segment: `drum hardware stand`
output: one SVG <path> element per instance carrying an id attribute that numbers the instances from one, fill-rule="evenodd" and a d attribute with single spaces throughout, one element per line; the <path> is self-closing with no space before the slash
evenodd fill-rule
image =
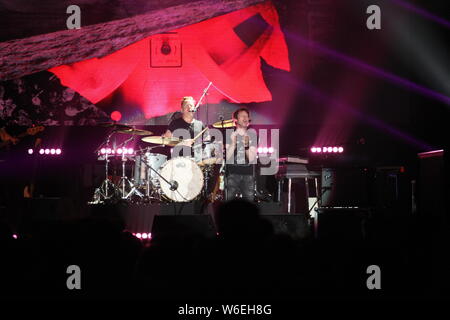
<path id="1" fill-rule="evenodd" d="M 125 173 L 125 164 L 127 160 L 127 156 L 122 151 L 122 174 L 121 178 L 119 182 L 119 186 L 122 194 L 122 199 L 128 199 L 131 195 L 135 194 L 141 198 L 141 200 L 144 196 L 135 186 L 128 178 Z M 122 147 L 123 145 L 123 149 L 125 149 L 127 143 L 134 139 L 134 135 L 132 137 L 121 144 Z M 127 194 L 125 189 L 127 184 L 131 189 Z"/>
<path id="2" fill-rule="evenodd" d="M 117 186 L 109 179 L 109 162 L 110 162 L 108 153 L 105 153 L 105 179 L 100 186 L 100 187 L 95 190 L 92 202 L 88 202 L 91 204 L 97 204 L 110 199 L 115 195 L 117 190 Z M 115 132 L 115 130 L 111 131 L 107 137 L 105 142 L 104 142 L 96 149 L 95 154 L 104 146 L 109 147 L 110 140 L 112 136 Z M 109 192 L 110 188 L 113 190 L 111 194 Z"/>

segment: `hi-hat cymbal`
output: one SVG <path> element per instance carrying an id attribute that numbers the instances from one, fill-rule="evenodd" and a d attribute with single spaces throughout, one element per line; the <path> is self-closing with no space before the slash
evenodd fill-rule
<path id="1" fill-rule="evenodd" d="M 129 134 L 136 135 L 149 135 L 154 134 L 151 132 L 146 130 L 130 128 L 120 128 L 116 131 L 119 133 Z"/>
<path id="2" fill-rule="evenodd" d="M 147 137 L 142 138 L 142 141 L 154 144 L 172 146 L 174 146 L 183 141 L 181 139 L 173 137 L 170 138 L 158 136 L 149 136 Z"/>
<path id="3" fill-rule="evenodd" d="M 212 125 L 215 128 L 230 128 L 235 126 L 233 118 L 228 120 L 224 120 L 216 122 Z"/>

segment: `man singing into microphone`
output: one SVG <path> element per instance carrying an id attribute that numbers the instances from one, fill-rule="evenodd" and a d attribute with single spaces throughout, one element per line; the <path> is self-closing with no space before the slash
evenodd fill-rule
<path id="1" fill-rule="evenodd" d="M 242 198 L 252 201 L 254 200 L 254 189 L 255 183 L 254 172 L 254 168 L 256 161 L 256 155 L 257 151 L 256 144 L 256 134 L 252 137 L 249 135 L 248 128 L 250 124 L 250 115 L 248 109 L 244 108 L 240 108 L 233 113 L 233 119 L 237 129 L 230 135 L 230 143 L 226 143 L 226 157 L 227 175 L 226 194 L 227 200 L 235 198 L 238 194 L 242 194 Z"/>
<path id="2" fill-rule="evenodd" d="M 164 136 L 169 138 L 172 137 L 182 138 L 183 142 L 178 145 L 173 151 L 173 155 L 180 155 L 178 146 L 187 146 L 191 147 L 193 145 L 191 156 L 194 156 L 195 161 L 201 161 L 202 155 L 201 144 L 201 140 L 200 138 L 195 141 L 192 139 L 201 132 L 205 127 L 202 122 L 194 118 L 196 100 L 190 96 L 185 96 L 181 102 L 181 117 L 173 119 L 169 124 Z M 185 152 L 183 155 L 187 155 Z"/>

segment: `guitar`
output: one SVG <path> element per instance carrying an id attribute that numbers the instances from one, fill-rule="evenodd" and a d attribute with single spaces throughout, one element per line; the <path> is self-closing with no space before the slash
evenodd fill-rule
<path id="1" fill-rule="evenodd" d="M 15 137 L 16 138 L 20 140 L 26 136 L 30 135 L 34 135 L 44 130 L 45 128 L 42 126 L 36 126 L 38 127 L 33 127 L 29 128 L 24 132 Z M 0 142 L 0 149 L 8 147 L 13 142 L 9 140 L 7 141 Z"/>

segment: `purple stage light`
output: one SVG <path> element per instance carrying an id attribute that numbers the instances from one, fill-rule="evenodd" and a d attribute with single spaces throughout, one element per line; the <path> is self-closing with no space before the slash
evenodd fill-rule
<path id="1" fill-rule="evenodd" d="M 266 147 L 263 148 L 263 153 L 268 153 L 268 148 Z"/>
<path id="2" fill-rule="evenodd" d="M 333 152 L 336 153 L 338 152 L 338 147 L 333 147 Z"/>
<path id="3" fill-rule="evenodd" d="M 59 155 L 62 153 L 62 150 L 59 148 L 56 149 L 56 154 Z"/>
<path id="4" fill-rule="evenodd" d="M 45 149 L 44 152 L 46 155 L 50 154 L 50 149 Z"/>
<path id="5" fill-rule="evenodd" d="M 134 149 L 133 148 L 129 148 L 128 150 L 128 154 L 130 154 L 130 155 L 134 153 Z"/>
<path id="6" fill-rule="evenodd" d="M 122 154 L 122 149 L 120 148 L 116 150 L 118 151 L 117 152 L 118 154 Z M 124 148 L 123 152 L 124 150 L 124 154 L 126 150 Z"/>
<path id="7" fill-rule="evenodd" d="M 342 153 L 344 151 L 343 147 L 339 147 L 338 150 L 339 153 Z"/>
<path id="8" fill-rule="evenodd" d="M 271 155 L 274 151 L 274 148 L 273 147 L 269 147 L 268 150 L 268 151 Z"/>
<path id="9" fill-rule="evenodd" d="M 317 149 L 316 147 L 312 147 L 311 150 L 312 153 L 316 153 Z"/>
<path id="10" fill-rule="evenodd" d="M 100 154 L 105 154 L 106 153 L 106 149 L 105 148 L 101 148 L 100 152 L 102 153 Z"/>
<path id="11" fill-rule="evenodd" d="M 28 153 L 29 155 L 33 154 L 34 150 L 32 149 L 28 149 Z"/>
<path id="12" fill-rule="evenodd" d="M 263 148 L 262 147 L 258 147 L 257 151 L 258 153 L 262 153 L 263 152 Z"/>
<path id="13" fill-rule="evenodd" d="M 40 155 L 44 154 L 44 149 L 40 149 L 39 152 L 39 154 L 42 154 Z"/>
<path id="14" fill-rule="evenodd" d="M 50 151 L 50 152 L 53 156 L 56 152 L 56 150 L 52 148 Z"/>

